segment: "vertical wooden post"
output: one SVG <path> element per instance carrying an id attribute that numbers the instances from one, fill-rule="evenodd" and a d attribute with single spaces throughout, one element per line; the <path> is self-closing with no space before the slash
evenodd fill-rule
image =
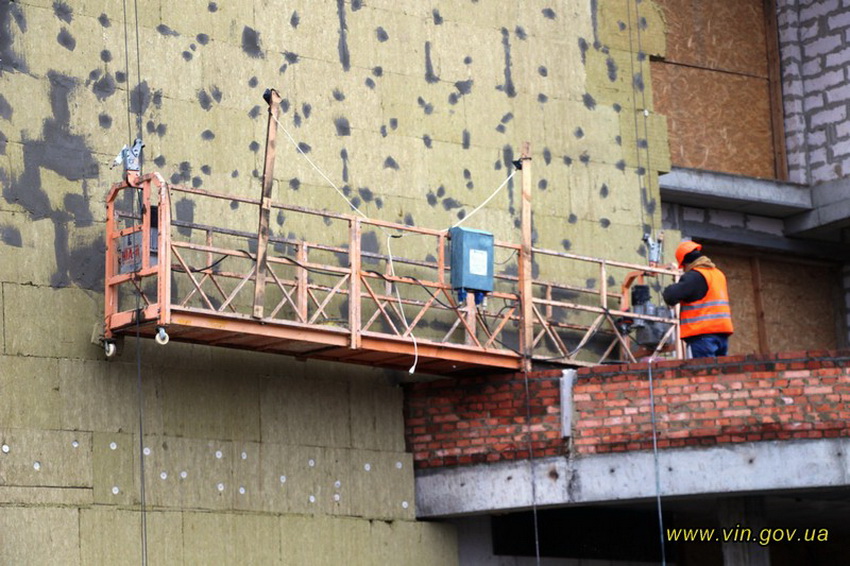
<path id="1" fill-rule="evenodd" d="M 525 141 L 520 159 L 521 167 L 521 229 L 522 237 L 519 266 L 519 274 L 521 313 L 521 324 L 520 345 L 523 356 L 523 371 L 530 371 L 533 345 L 533 317 L 532 254 L 532 248 L 531 165 L 530 143 Z"/>
<path id="2" fill-rule="evenodd" d="M 309 282 L 307 269 L 300 267 L 296 267 L 296 302 L 297 314 L 301 322 L 307 322 L 308 316 L 308 286 Z M 308 246 L 307 242 L 302 242 L 297 246 L 296 259 L 300 265 L 306 265 L 308 258 Z"/>
<path id="3" fill-rule="evenodd" d="M 159 325 L 164 326 L 170 325 L 172 292 L 171 281 L 171 208 L 169 188 L 166 182 L 157 173 L 155 177 L 159 190 L 158 215 L 158 272 L 157 279 L 158 285 Z"/>
<path id="4" fill-rule="evenodd" d="M 477 332 L 476 319 L 476 307 L 474 299 L 474 294 L 471 292 L 467 294 L 464 308 L 466 321 L 468 328 L 465 339 L 465 344 L 470 345 L 475 344 L 475 336 Z"/>
<path id="5" fill-rule="evenodd" d="M 257 243 L 257 250 L 253 317 L 262 319 L 264 311 L 264 298 L 267 263 L 266 264 L 269 233 L 269 222 L 271 203 L 271 197 L 274 175 L 277 123 L 277 117 L 279 113 L 281 97 L 274 89 L 265 91 L 264 98 L 269 105 L 269 113 L 264 168 L 262 180 L 262 191 L 259 215 Z"/>
<path id="6" fill-rule="evenodd" d="M 759 258 L 755 256 L 751 258 L 751 275 L 754 297 L 754 301 L 759 349 L 759 354 L 765 354 L 769 353 L 769 348 L 767 332 L 765 321 L 765 314 L 762 291 L 762 282 Z"/>
<path id="7" fill-rule="evenodd" d="M 786 150 L 784 120 L 784 108 L 782 92 L 781 60 L 778 29 L 776 0 L 764 0 L 763 4 L 765 27 L 765 35 L 767 59 L 768 81 L 774 161 L 774 173 L 776 180 L 788 180 L 787 154 Z"/>
<path id="8" fill-rule="evenodd" d="M 350 349 L 359 349 L 361 342 L 360 330 L 361 326 L 361 230 L 360 218 L 352 218 L 350 223 L 349 261 L 350 265 L 349 296 L 349 310 Z"/>

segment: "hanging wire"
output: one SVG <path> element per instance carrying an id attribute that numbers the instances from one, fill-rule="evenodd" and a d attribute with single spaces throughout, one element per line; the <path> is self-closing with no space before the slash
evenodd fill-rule
<path id="1" fill-rule="evenodd" d="M 465 216 L 453 225 L 452 228 L 459 226 L 462 223 L 470 218 L 482 208 L 499 193 L 504 186 L 514 177 L 516 173 L 516 168 L 490 196 L 473 210 L 472 212 Z"/>
<path id="2" fill-rule="evenodd" d="M 661 550 L 662 566 L 666 566 L 666 555 L 661 495 L 660 466 L 657 438 L 658 435 L 654 391 L 654 383 L 652 371 L 652 364 L 655 356 L 651 356 L 648 362 L 648 372 L 650 403 L 654 468 L 656 495 L 656 506 L 657 510 Z"/>
<path id="3" fill-rule="evenodd" d="M 147 518 L 145 464 L 144 445 L 144 416 L 143 383 L 141 365 L 141 336 L 140 329 L 142 312 L 141 303 L 141 289 L 137 287 L 136 292 L 135 335 L 136 343 L 136 366 L 138 409 L 139 413 L 138 428 L 139 433 L 140 513 L 141 562 L 142 566 L 147 566 Z M 125 51 L 125 73 L 128 80 L 126 93 L 127 107 L 128 147 L 132 147 L 132 100 L 129 86 L 130 68 L 128 18 L 127 9 L 127 0 L 122 1 L 123 12 L 124 43 Z M 139 34 L 138 11 L 138 3 L 134 0 L 136 48 L 137 88 L 140 97 L 137 116 L 138 138 L 141 138 L 142 128 L 141 108 L 142 108 Z M 142 200 L 142 188 L 131 188 L 137 192 L 137 199 L 132 199 L 134 211 L 133 215 L 139 223 L 144 221 L 143 216 L 147 213 L 144 208 Z M 138 231 L 141 240 L 137 246 L 140 254 L 145 246 L 144 239 L 147 235 L 142 231 Z M 141 257 L 138 257 L 135 267 L 136 274 L 141 269 L 142 265 Z M 134 210 L 138 204 L 138 215 Z"/>
<path id="4" fill-rule="evenodd" d="M 532 509 L 535 543 L 536 566 L 540 566 L 541 560 L 537 499 L 535 460 L 531 427 L 531 416 L 530 393 L 528 373 L 524 368 L 523 372 L 526 404 L 526 434 L 529 456 L 529 463 L 531 478 L 532 502 Z"/>

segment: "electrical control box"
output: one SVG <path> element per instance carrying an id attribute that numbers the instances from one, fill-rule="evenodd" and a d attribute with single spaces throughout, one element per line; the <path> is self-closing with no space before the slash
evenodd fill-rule
<path id="1" fill-rule="evenodd" d="M 449 230 L 451 246 L 450 254 L 451 280 L 452 287 L 458 291 L 460 301 L 464 302 L 466 291 L 475 293 L 476 303 L 480 303 L 484 295 L 493 290 L 494 270 L 494 238 L 492 234 L 484 231 L 460 227 L 454 227 Z"/>

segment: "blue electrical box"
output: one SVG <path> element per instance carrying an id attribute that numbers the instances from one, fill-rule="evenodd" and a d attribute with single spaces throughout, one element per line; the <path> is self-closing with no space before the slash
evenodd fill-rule
<path id="1" fill-rule="evenodd" d="M 458 293 L 460 302 L 465 301 L 466 291 L 473 292 L 477 303 L 481 302 L 485 294 L 493 291 L 494 271 L 494 238 L 492 234 L 484 231 L 459 227 L 454 227 L 449 230 L 451 245 L 450 257 L 451 277 L 452 286 Z"/>

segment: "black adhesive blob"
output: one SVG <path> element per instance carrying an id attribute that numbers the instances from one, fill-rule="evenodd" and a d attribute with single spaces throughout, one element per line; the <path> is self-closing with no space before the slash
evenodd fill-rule
<path id="1" fill-rule="evenodd" d="M 377 66 L 372 69 L 372 74 L 376 77 L 381 77 L 383 74 L 383 70 L 381 66 Z"/>
<path id="2" fill-rule="evenodd" d="M 548 97 L 547 95 L 543 93 L 539 93 L 538 96 L 538 102 L 542 104 L 548 102 Z"/>
<path id="3" fill-rule="evenodd" d="M 538 67 L 538 74 L 542 77 L 547 77 L 548 75 L 548 71 L 547 67 L 541 65 L 541 66 Z"/>
<path id="4" fill-rule="evenodd" d="M 388 34 L 384 29 L 383 27 L 379 27 L 375 29 L 376 36 L 379 42 L 385 42 L 389 39 L 389 35 Z"/>
<path id="5" fill-rule="evenodd" d="M 600 222 L 600 224 L 603 228 L 607 228 L 609 227 L 611 223 L 609 219 L 605 218 L 601 218 L 599 222 Z"/>
<path id="6" fill-rule="evenodd" d="M 580 50 L 582 62 L 584 64 L 586 64 L 586 55 L 589 48 L 588 42 L 583 38 L 579 38 L 578 43 Z"/>
<path id="7" fill-rule="evenodd" d="M 7 245 L 20 248 L 22 245 L 22 237 L 19 229 L 12 226 L 2 226 L 0 229 L 0 241 Z"/>
<path id="8" fill-rule="evenodd" d="M 569 166 L 571 165 L 573 161 L 571 157 L 566 155 L 562 157 L 562 162 L 563 160 L 564 165 Z"/>
<path id="9" fill-rule="evenodd" d="M 211 173 L 211 167 L 208 165 L 203 165 L 201 168 L 202 173 L 206 175 L 210 175 Z"/>
<path id="10" fill-rule="evenodd" d="M 116 84 L 111 74 L 108 73 L 94 83 L 92 89 L 98 100 L 104 100 L 114 94 L 116 90 Z"/>
<path id="11" fill-rule="evenodd" d="M 190 51 L 183 51 L 182 54 L 183 59 L 188 62 L 192 60 L 194 56 L 193 55 Z"/>
<path id="12" fill-rule="evenodd" d="M 419 106 L 421 107 L 426 115 L 429 115 L 433 113 L 434 108 L 432 104 L 428 103 L 420 96 L 417 101 Z"/>
<path id="13" fill-rule="evenodd" d="M 373 89 L 377 86 L 375 82 L 371 77 L 367 77 L 364 82 L 364 83 L 368 88 Z"/>
<path id="14" fill-rule="evenodd" d="M 256 105 L 249 111 L 248 116 L 253 119 L 258 117 L 261 113 L 261 107 L 258 105 Z"/>
<path id="15" fill-rule="evenodd" d="M 302 122 L 302 120 L 301 115 L 297 112 L 295 112 L 293 116 L 293 122 L 296 128 L 300 127 Z"/>
<path id="16" fill-rule="evenodd" d="M 111 26 L 111 22 L 108 16 L 104 13 L 103 13 L 98 17 L 98 21 L 102 27 L 107 28 Z"/>
<path id="17" fill-rule="evenodd" d="M 362 6 L 362 0 L 351 0 L 351 5 L 352 11 L 358 11 Z"/>
<path id="18" fill-rule="evenodd" d="M 443 23 L 443 19 L 438 9 L 434 9 L 432 10 L 432 14 L 433 20 L 435 25 L 440 25 Z"/>
<path id="19" fill-rule="evenodd" d="M 469 180 L 471 179 L 471 173 L 469 169 L 464 169 L 463 171 L 463 175 L 464 179 Z"/>
<path id="20" fill-rule="evenodd" d="M 639 72 L 634 75 L 633 80 L 633 87 L 641 92 L 645 89 L 642 73 Z"/>
<path id="21" fill-rule="evenodd" d="M 616 144 L 621 146 L 622 144 L 622 138 L 620 135 L 616 135 L 618 136 L 615 136 L 615 142 Z"/>
<path id="22" fill-rule="evenodd" d="M 289 180 L 288 186 L 293 190 L 299 190 L 301 183 L 299 179 L 297 178 L 293 178 Z"/>
<path id="23" fill-rule="evenodd" d="M 389 125 L 392 130 L 396 130 L 398 127 L 398 119 L 396 118 L 390 118 L 389 123 Z"/>
<path id="24" fill-rule="evenodd" d="M 455 87 L 461 95 L 465 95 L 469 94 L 472 90 L 473 85 L 473 81 L 474 80 L 470 79 L 465 81 L 459 81 L 454 83 Z"/>
<path id="25" fill-rule="evenodd" d="M 615 112 L 619 113 L 622 109 L 621 105 L 618 103 L 614 103 L 612 106 L 612 107 L 615 111 Z"/>
<path id="26" fill-rule="evenodd" d="M 397 162 L 395 161 L 393 157 L 389 156 L 385 159 L 383 166 L 385 168 L 393 169 L 394 170 L 398 170 L 399 166 Z"/>
<path id="27" fill-rule="evenodd" d="M 70 33 L 67 29 L 63 28 L 60 32 L 57 37 L 57 42 L 63 47 L 70 51 L 74 51 L 76 46 L 76 40 Z"/>
<path id="28" fill-rule="evenodd" d="M 528 36 L 527 32 L 525 31 L 523 27 L 519 26 L 518 25 L 515 29 L 515 34 L 518 39 L 522 40 L 526 40 Z"/>
<path id="29" fill-rule="evenodd" d="M 566 239 L 563 239 L 561 243 L 561 244 L 565 251 L 569 251 L 571 248 L 571 244 L 570 240 Z"/>
<path id="30" fill-rule="evenodd" d="M 641 166 L 636 169 L 636 174 L 640 176 L 642 176 L 646 174 L 646 169 L 642 166 Z"/>
<path id="31" fill-rule="evenodd" d="M 642 138 L 638 140 L 637 145 L 638 147 L 643 149 L 648 148 L 648 143 L 647 139 L 643 138 Z"/>
<path id="32" fill-rule="evenodd" d="M 132 89 L 130 96 L 130 110 L 132 114 L 144 114 L 149 106 L 151 101 L 151 94 L 150 89 L 146 81 L 144 81 Z"/>
<path id="33" fill-rule="evenodd" d="M 576 215 L 571 213 L 568 218 L 568 223 L 573 224 L 575 224 L 576 223 L 578 219 Z"/>
<path id="34" fill-rule="evenodd" d="M 204 46 L 208 44 L 210 40 L 209 36 L 204 33 L 201 33 L 197 34 L 196 39 L 198 43 Z"/>
<path id="35" fill-rule="evenodd" d="M 505 133 L 506 129 L 504 125 L 503 124 L 499 124 L 495 129 L 499 132 L 501 133 Z"/>
<path id="36" fill-rule="evenodd" d="M 473 60 L 471 56 L 466 56 L 463 61 L 464 63 L 464 64 L 468 65 L 472 64 Z"/>
<path id="37" fill-rule="evenodd" d="M 580 155 L 579 159 L 582 164 L 587 165 L 588 165 L 590 161 L 590 157 L 588 153 L 584 152 Z"/>
<path id="38" fill-rule="evenodd" d="M 162 155 L 158 155 L 153 161 L 156 166 L 161 168 L 162 167 L 166 164 L 166 160 L 164 156 Z"/>
<path id="39" fill-rule="evenodd" d="M 387 137 L 388 134 L 386 125 L 382 125 L 380 128 L 380 132 L 383 138 Z"/>
<path id="40" fill-rule="evenodd" d="M 120 71 L 116 71 L 115 76 L 116 82 L 121 83 L 123 83 L 122 84 L 126 82 L 126 76 L 124 72 Z"/>
<path id="41" fill-rule="evenodd" d="M 550 150 L 547 146 L 543 151 L 543 156 L 545 164 L 548 165 L 551 163 L 552 159 L 552 155 Z"/>
<path id="42" fill-rule="evenodd" d="M 444 197 L 446 193 L 446 189 L 442 184 L 437 190 L 436 194 L 438 198 L 440 198 Z"/>
<path id="43" fill-rule="evenodd" d="M 432 140 L 430 136 L 428 135 L 424 135 L 422 139 L 424 144 L 426 148 L 431 148 L 432 146 Z"/>
<path id="44" fill-rule="evenodd" d="M 203 110 L 208 111 L 212 108 L 212 99 L 205 89 L 198 90 L 197 96 L 199 103 Z"/>
<path id="45" fill-rule="evenodd" d="M 247 83 L 250 88 L 256 88 L 259 82 L 257 77 L 256 76 L 252 76 Z"/>
<path id="46" fill-rule="evenodd" d="M 512 120 L 514 116 L 513 114 L 509 112 L 504 115 L 501 119 L 501 123 L 503 124 L 507 124 L 508 123 Z"/>
<path id="47" fill-rule="evenodd" d="M 280 104 L 281 112 L 283 113 L 287 113 L 290 107 L 290 101 L 285 98 L 281 100 Z"/>
<path id="48" fill-rule="evenodd" d="M 498 90 L 502 90 L 510 98 L 515 97 L 517 93 L 512 78 L 512 68 L 511 55 L 510 34 L 506 28 L 501 29 L 503 52 L 504 50 L 504 74 L 505 80 L 504 84 L 497 87 Z"/>
<path id="49" fill-rule="evenodd" d="M 609 81 L 614 82 L 617 80 L 618 72 L 618 68 L 616 62 L 612 57 L 608 57 L 606 60 L 607 74 Z"/>
<path id="50" fill-rule="evenodd" d="M 107 63 L 111 61 L 112 59 L 112 55 L 110 51 L 108 50 L 102 50 L 100 54 L 100 57 L 103 62 Z"/>
<path id="51" fill-rule="evenodd" d="M 302 112 L 304 116 L 305 119 L 309 119 L 312 111 L 312 106 L 308 103 L 303 103 L 302 106 Z"/>
<path id="52" fill-rule="evenodd" d="M 290 19 L 290 24 L 292 28 L 297 28 L 300 22 L 300 18 L 298 12 L 294 11 L 291 16 Z"/>
<path id="53" fill-rule="evenodd" d="M 181 222 L 192 223 L 194 222 L 194 213 L 195 203 L 185 198 L 183 198 L 176 202 L 174 206 L 175 214 L 175 218 Z M 177 229 L 180 234 L 186 236 L 191 236 L 191 230 L 190 228 L 178 226 Z"/>
<path id="54" fill-rule="evenodd" d="M 310 152 L 312 147 L 308 144 L 304 142 L 300 142 L 299 141 L 298 146 L 299 151 L 305 154 Z"/>
<path id="55" fill-rule="evenodd" d="M 626 166 L 626 164 L 624 160 L 619 160 L 615 165 L 618 170 L 623 171 L 625 170 Z"/>
<path id="56" fill-rule="evenodd" d="M 584 133 L 582 128 L 581 127 L 577 127 L 573 132 L 574 136 L 578 139 L 580 139 L 584 137 Z"/>
<path id="57" fill-rule="evenodd" d="M 218 11 L 218 7 L 216 2 L 209 2 L 208 7 L 208 11 L 212 13 L 214 13 Z"/>
<path id="58" fill-rule="evenodd" d="M 409 213 L 406 213 L 404 217 L 403 222 L 405 225 L 410 226 L 415 226 L 415 224 L 413 216 Z"/>
<path id="59" fill-rule="evenodd" d="M 462 134 L 462 145 L 463 149 L 469 149 L 471 144 L 471 135 L 469 131 L 468 130 L 464 130 Z"/>
<path id="60" fill-rule="evenodd" d="M 342 91 L 338 89 L 334 89 L 332 94 L 334 99 L 337 101 L 341 101 L 345 100 L 345 96 L 343 92 Z"/>
<path id="61" fill-rule="evenodd" d="M 173 36 L 175 37 L 180 35 L 179 33 L 173 30 L 168 26 L 164 24 L 159 24 L 156 28 L 157 32 L 164 36 Z"/>
<path id="62" fill-rule="evenodd" d="M 102 113 L 98 117 L 99 124 L 101 128 L 107 129 L 111 127 L 112 123 L 112 118 L 108 114 Z"/>
<path id="63" fill-rule="evenodd" d="M 546 190 L 548 186 L 548 181 L 545 179 L 541 179 L 538 183 L 538 189 L 541 190 Z"/>
<path id="64" fill-rule="evenodd" d="M 203 184 L 203 180 L 200 176 L 196 176 L 192 178 L 192 185 L 194 188 L 198 188 L 202 186 Z"/>
<path id="65" fill-rule="evenodd" d="M 299 61 L 299 57 L 296 53 L 288 51 L 284 53 L 284 57 L 287 63 L 290 64 L 294 64 L 298 62 Z"/>
<path id="66" fill-rule="evenodd" d="M 258 152 L 260 148 L 260 144 L 256 141 L 252 141 L 249 145 L 249 150 L 255 153 L 257 153 Z"/>
<path id="67" fill-rule="evenodd" d="M 444 210 L 448 211 L 460 208 L 464 205 L 455 199 L 451 198 L 447 198 L 442 201 L 442 205 Z"/>
<path id="68" fill-rule="evenodd" d="M 433 65 L 431 57 L 431 42 L 429 41 L 425 43 L 425 79 L 427 83 L 432 84 L 439 82 L 439 77 L 435 74 Z"/>
<path id="69" fill-rule="evenodd" d="M 364 202 L 368 203 L 373 200 L 374 196 L 371 190 L 367 187 L 363 187 L 358 189 L 358 193 Z"/>
<path id="70" fill-rule="evenodd" d="M 588 93 L 583 94 L 583 102 L 587 109 L 594 110 L 596 106 L 596 102 L 594 98 Z"/>
<path id="71" fill-rule="evenodd" d="M 201 135 L 202 139 L 209 141 L 215 138 L 215 133 L 208 129 L 203 131 Z"/>
<path id="72" fill-rule="evenodd" d="M 235 169 L 231 173 L 231 178 L 238 178 L 239 176 L 239 171 Z"/>
<path id="73" fill-rule="evenodd" d="M 337 117 L 334 121 L 335 126 L 336 130 L 337 136 L 351 136 L 351 128 L 348 119 L 344 117 Z"/>
<path id="74" fill-rule="evenodd" d="M 242 49 L 249 57 L 257 59 L 263 58 L 261 47 L 260 34 L 252 28 L 245 26 L 242 33 Z"/>
<path id="75" fill-rule="evenodd" d="M 545 18 L 553 20 L 556 19 L 556 13 L 550 8 L 546 8 L 542 10 L 542 13 Z"/>
<path id="76" fill-rule="evenodd" d="M 72 8 L 65 3 L 57 0 L 53 4 L 54 14 L 57 18 L 66 23 L 71 23 L 73 16 L 73 12 Z"/>

